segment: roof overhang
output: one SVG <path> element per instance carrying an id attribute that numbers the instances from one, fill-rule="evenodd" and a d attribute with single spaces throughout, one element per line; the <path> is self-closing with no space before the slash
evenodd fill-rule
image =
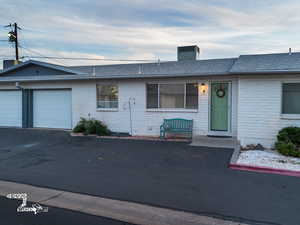
<path id="1" fill-rule="evenodd" d="M 241 75 L 256 75 L 273 74 L 300 74 L 300 70 L 276 70 L 272 71 L 268 70 L 261 70 L 259 71 L 231 71 L 230 74 Z"/>
<path id="2" fill-rule="evenodd" d="M 161 79 L 166 78 L 174 78 L 201 77 L 222 76 L 227 76 L 232 75 L 234 74 L 226 73 L 227 74 L 222 73 L 218 74 L 219 73 L 208 74 L 210 73 L 200 74 L 195 74 L 191 73 L 191 74 L 162 74 L 128 75 L 119 75 L 103 76 L 95 75 L 97 76 L 89 75 L 60 75 L 42 76 L 38 76 L 22 77 L 18 76 L 14 77 L 0 77 L 0 83 L 17 82 L 35 82 L 56 81 L 66 81 L 87 80 L 96 80 L 127 79 L 150 79 L 157 78 Z"/>
<path id="3" fill-rule="evenodd" d="M 63 66 L 52 64 L 44 62 L 32 60 L 28 60 L 28 61 L 18 64 L 3 70 L 0 70 L 0 77 L 2 74 L 6 74 L 13 71 L 29 65 L 36 65 L 48 68 L 55 70 L 58 70 L 66 73 L 75 74 L 83 74 L 82 72 L 78 72 L 78 71 L 67 68 Z"/>

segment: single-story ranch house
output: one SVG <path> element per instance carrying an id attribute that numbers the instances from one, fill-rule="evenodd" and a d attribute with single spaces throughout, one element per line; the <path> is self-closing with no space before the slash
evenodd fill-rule
<path id="1" fill-rule="evenodd" d="M 121 132 L 130 132 L 134 135 L 159 135 L 159 128 L 165 118 L 174 118 L 193 119 L 194 126 L 193 135 L 231 136 L 237 138 L 243 145 L 259 143 L 266 147 L 272 147 L 276 138 L 277 133 L 281 128 L 289 126 L 300 126 L 300 53 L 293 53 L 250 55 L 242 55 L 236 58 L 197 60 L 199 50 L 197 46 L 178 47 L 178 60 L 166 62 L 88 66 L 73 66 L 67 67 L 31 60 L 14 65 L 9 61 L 4 61 L 4 67 L 0 74 L 0 127 L 19 127 L 28 128 L 32 127 L 72 129 L 81 117 L 92 117 L 105 122 L 112 131 Z"/>

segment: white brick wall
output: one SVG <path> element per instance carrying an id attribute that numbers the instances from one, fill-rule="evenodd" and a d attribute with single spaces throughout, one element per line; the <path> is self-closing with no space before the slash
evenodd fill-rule
<path id="1" fill-rule="evenodd" d="M 86 82 L 75 84 L 73 86 L 73 125 L 75 126 L 80 117 L 87 117 L 89 113 L 93 117 L 106 123 L 111 130 L 122 132 L 130 132 L 130 124 L 128 102 L 129 98 L 131 97 L 135 98 L 135 104 L 132 110 L 132 117 L 133 135 L 159 135 L 159 128 L 165 118 L 177 118 L 194 119 L 194 135 L 205 135 L 208 133 L 209 115 L 209 110 L 208 101 L 209 97 L 208 93 L 204 95 L 199 92 L 199 107 L 198 112 L 168 112 L 159 110 L 154 112 L 146 110 L 146 82 L 157 82 L 154 80 L 149 81 L 141 80 L 137 81 L 129 80 L 126 81 L 108 82 L 98 81 L 98 83 L 114 83 L 118 84 L 119 90 L 119 107 L 118 111 L 104 111 L 96 110 L 96 82 Z M 233 112 L 233 135 L 236 135 L 237 126 L 236 115 L 236 103 Z M 158 82 L 187 82 L 187 80 L 176 80 L 161 80 Z M 205 80 L 189 80 L 189 82 L 207 83 L 208 85 L 209 82 Z M 237 90 L 237 82 L 233 80 L 233 87 L 235 94 Z M 238 95 L 234 94 L 235 98 Z"/>
<path id="2" fill-rule="evenodd" d="M 111 130 L 121 132 L 130 132 L 128 101 L 130 97 L 134 97 L 136 103 L 133 107 L 132 114 L 133 135 L 159 135 L 159 128 L 165 118 L 177 118 L 194 119 L 194 135 L 207 135 L 209 128 L 209 93 L 203 94 L 199 93 L 199 107 L 197 112 L 173 112 L 159 111 L 151 112 L 146 109 L 146 82 L 170 83 L 175 82 L 179 83 L 190 82 L 205 83 L 208 85 L 211 80 L 205 79 L 193 79 L 188 80 L 184 79 L 173 79 L 147 80 L 130 80 L 108 81 L 77 81 L 43 82 L 21 83 L 21 85 L 27 88 L 37 89 L 66 88 L 72 88 L 72 123 L 74 128 L 81 116 L 87 118 L 89 114 L 93 117 L 106 123 Z M 96 107 L 96 83 L 114 83 L 118 84 L 119 90 L 119 107 L 118 111 L 99 111 Z M 232 77 L 224 79 L 223 77 L 215 77 L 214 81 L 220 81 L 224 80 L 228 81 L 232 81 L 232 135 L 237 137 L 237 80 Z M 15 88 L 15 83 L 4 85 L 0 84 L 0 89 L 9 88 L 7 89 Z"/>
<path id="3" fill-rule="evenodd" d="M 273 147 L 278 131 L 284 127 L 289 126 L 300 126 L 300 118 L 291 120 L 283 119 L 281 115 L 281 92 L 282 82 L 299 82 L 300 78 L 293 76 L 288 77 L 288 76 L 283 77 L 277 76 L 270 77 L 271 76 L 249 77 L 241 77 L 239 81 L 238 116 L 238 138 L 243 146 L 250 144 L 255 144 L 259 143 L 269 148 Z"/>

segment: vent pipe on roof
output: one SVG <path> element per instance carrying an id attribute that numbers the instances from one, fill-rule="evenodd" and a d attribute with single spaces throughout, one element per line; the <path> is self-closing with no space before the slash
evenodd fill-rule
<path id="1" fill-rule="evenodd" d="M 143 74 L 143 65 L 141 64 L 140 63 L 139 68 L 138 74 Z"/>
<path id="2" fill-rule="evenodd" d="M 292 48 L 289 48 L 289 55 L 292 55 Z"/>
<path id="3" fill-rule="evenodd" d="M 12 60 L 3 60 L 3 69 L 6 69 L 11 67 L 20 63 L 22 61 Z"/>

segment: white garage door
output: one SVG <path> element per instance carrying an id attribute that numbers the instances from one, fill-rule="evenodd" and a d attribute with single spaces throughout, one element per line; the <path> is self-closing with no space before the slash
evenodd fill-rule
<path id="1" fill-rule="evenodd" d="M 22 125 L 22 92 L 20 91 L 4 91 L 0 90 L 0 126 L 4 126 L 21 127 Z"/>
<path id="2" fill-rule="evenodd" d="M 33 127 L 50 128 L 64 128 L 71 129 L 71 90 L 34 90 L 33 93 Z"/>

